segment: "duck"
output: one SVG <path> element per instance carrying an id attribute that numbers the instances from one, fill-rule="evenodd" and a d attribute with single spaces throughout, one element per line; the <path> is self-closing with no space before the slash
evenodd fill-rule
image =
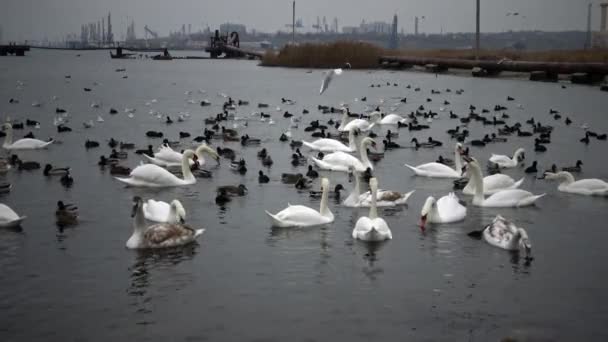
<path id="1" fill-rule="evenodd" d="M 272 166 L 273 162 L 273 161 L 270 155 L 268 155 L 262 159 L 262 165 L 268 167 Z"/>
<path id="2" fill-rule="evenodd" d="M 534 150 L 537 152 L 545 152 L 547 151 L 547 147 L 541 144 L 538 139 L 536 139 L 534 147 Z"/>
<path id="3" fill-rule="evenodd" d="M 258 174 L 258 181 L 260 184 L 264 184 L 269 183 L 270 180 L 268 176 L 264 174 L 262 170 L 260 170 Z"/>
<path id="4" fill-rule="evenodd" d="M 194 242 L 206 230 L 202 229 L 194 229 L 186 225 L 179 223 L 156 223 L 148 226 L 146 222 L 143 206 L 143 200 L 137 196 L 133 198 L 133 208 L 132 212 L 133 222 L 133 233 L 126 243 L 126 247 L 130 249 L 150 249 L 175 247 L 185 245 Z"/>
<path id="5" fill-rule="evenodd" d="M 447 195 L 443 196 L 437 200 L 432 196 L 429 196 L 426 200 L 421 211 L 421 221 L 420 226 L 422 230 L 425 230 L 426 223 L 449 223 L 458 222 L 464 220 L 468 209 L 460 203 L 458 198 L 454 193 L 450 193 Z"/>
<path id="6" fill-rule="evenodd" d="M 111 164 L 110 173 L 112 175 L 121 175 L 128 176 L 133 171 L 128 167 L 116 164 Z"/>
<path id="7" fill-rule="evenodd" d="M 528 167 L 523 171 L 526 173 L 532 173 L 536 174 L 538 172 L 537 167 L 537 161 L 533 161 L 532 165 Z"/>
<path id="8" fill-rule="evenodd" d="M 221 189 L 217 194 L 215 200 L 216 204 L 217 204 L 221 206 L 225 205 L 227 203 L 232 201 L 232 198 L 229 196 L 225 190 Z"/>
<path id="9" fill-rule="evenodd" d="M 312 165 L 309 165 L 308 168 L 308 172 L 307 170 L 306 177 L 308 177 L 314 179 L 318 178 L 319 177 L 319 173 L 315 170 L 313 169 Z"/>
<path id="10" fill-rule="evenodd" d="M 317 140 L 313 142 L 302 141 L 303 145 L 314 151 L 320 151 L 326 153 L 336 152 L 339 151 L 343 152 L 350 153 L 356 152 L 357 148 L 355 138 L 355 132 L 356 128 L 352 128 L 352 129 L 348 131 L 348 135 L 349 145 L 347 146 L 341 142 L 337 140 L 333 139 L 323 138 Z"/>
<path id="11" fill-rule="evenodd" d="M 577 160 L 575 166 L 564 167 L 563 166 L 562 171 L 566 171 L 571 173 L 576 172 L 581 172 L 583 163 L 581 160 Z M 553 172 L 556 173 L 555 169 Z"/>
<path id="12" fill-rule="evenodd" d="M 563 192 L 591 196 L 608 196 L 608 182 L 598 179 L 585 179 L 575 180 L 574 176 L 569 172 L 565 171 L 561 171 L 556 173 L 549 172 L 545 172 L 545 179 L 559 181 L 558 190 Z"/>
<path id="13" fill-rule="evenodd" d="M 454 150 L 454 159 L 455 167 L 453 168 L 441 163 L 435 162 L 428 163 L 419 165 L 415 167 L 408 164 L 403 164 L 412 170 L 418 176 L 437 178 L 461 178 L 462 170 L 462 159 L 461 161 L 462 144 L 456 143 Z"/>
<path id="14" fill-rule="evenodd" d="M 74 182 L 74 180 L 70 173 L 69 169 L 60 179 L 60 181 L 63 186 L 68 188 L 72 186 Z"/>
<path id="15" fill-rule="evenodd" d="M 78 224 L 78 209 L 75 205 L 71 204 L 66 204 L 62 201 L 57 201 L 57 208 L 55 212 L 56 222 L 57 226 L 61 227 L 72 226 Z"/>
<path id="16" fill-rule="evenodd" d="M 413 143 L 415 149 L 424 148 L 433 148 L 438 146 L 433 143 L 427 142 L 419 143 L 418 139 L 415 137 L 411 139 L 411 143 Z"/>
<path id="17" fill-rule="evenodd" d="M 147 220 L 160 223 L 172 223 L 170 224 L 184 223 L 186 218 L 186 212 L 182 204 L 179 200 L 175 199 L 169 203 L 162 201 L 157 201 L 153 199 L 149 199 L 148 201 L 144 202 L 143 207 L 144 215 Z"/>
<path id="18" fill-rule="evenodd" d="M 302 177 L 298 179 L 294 186 L 296 189 L 301 190 L 308 189 L 312 187 L 312 180 L 309 179 L 305 177 Z"/>
<path id="19" fill-rule="evenodd" d="M 537 200 L 545 196 L 547 194 L 535 195 L 525 190 L 517 189 L 505 189 L 498 191 L 486 198 L 485 198 L 484 193 L 483 178 L 481 168 L 475 158 L 471 158 L 471 161 L 467 164 L 466 169 L 470 177 L 470 181 L 474 183 L 475 193 L 472 203 L 476 206 L 485 207 L 521 207 L 533 205 Z"/>
<path id="20" fill-rule="evenodd" d="M 239 196 L 237 197 L 245 196 L 248 192 L 248 190 L 246 186 L 242 184 L 240 184 L 237 186 L 230 185 L 220 186 L 216 189 L 218 193 L 222 191 L 224 191 L 227 195 L 232 196 Z"/>
<path id="21" fill-rule="evenodd" d="M 501 168 L 513 168 L 518 166 L 519 162 L 525 158 L 525 149 L 519 147 L 515 152 L 512 158 L 505 155 L 500 155 L 492 154 L 489 160 L 492 163 L 497 165 Z"/>
<path id="22" fill-rule="evenodd" d="M 345 189 L 344 188 L 342 184 L 337 184 L 334 188 L 333 192 L 328 193 L 328 197 L 331 198 L 335 199 L 339 201 L 341 196 L 341 191 Z M 322 195 L 322 191 L 310 191 L 309 194 L 311 198 L 320 198 Z"/>
<path id="23" fill-rule="evenodd" d="M 243 135 L 245 136 L 241 136 L 241 145 L 245 146 L 249 146 L 260 145 L 262 140 L 258 139 L 251 138 L 247 135 Z"/>
<path id="24" fill-rule="evenodd" d="M 321 182 L 322 196 L 319 211 L 310 208 L 302 205 L 290 205 L 288 202 L 288 207 L 284 209 L 276 214 L 272 214 L 266 210 L 266 214 L 267 214 L 273 227 L 285 228 L 294 227 L 305 227 L 314 226 L 332 223 L 334 220 L 334 216 L 328 207 L 328 195 L 330 183 L 327 178 L 323 178 Z"/>
<path id="25" fill-rule="evenodd" d="M 244 159 L 241 158 L 239 161 L 233 160 L 231 161 L 230 168 L 233 171 L 238 172 L 242 174 L 245 174 L 247 171 L 246 163 Z"/>
<path id="26" fill-rule="evenodd" d="M 179 178 L 160 166 L 153 164 L 146 164 L 138 166 L 130 173 L 129 178 L 123 178 L 115 177 L 115 179 L 130 186 L 141 187 L 167 187 L 191 185 L 196 183 L 196 179 L 193 175 L 190 168 L 189 162 L 190 158 L 196 162 L 198 158 L 193 150 L 186 150 L 182 155 L 182 169 L 183 179 Z"/>
<path id="27" fill-rule="evenodd" d="M 42 149 L 46 148 L 53 143 L 53 140 L 48 141 L 44 141 L 36 139 L 27 138 L 16 140 L 18 141 L 13 142 L 13 129 L 11 123 L 5 123 L 2 127 L 3 132 L 5 132 L 6 136 L 2 147 L 7 150 L 19 150 L 38 149 Z"/>
<path id="28" fill-rule="evenodd" d="M 317 167 L 324 170 L 344 172 L 348 172 L 349 167 L 354 167 L 358 172 L 362 172 L 369 168 L 373 170 L 373 166 L 368 158 L 367 151 L 368 146 L 372 146 L 375 150 L 376 146 L 376 142 L 372 138 L 366 137 L 361 141 L 359 150 L 360 152 L 360 159 L 341 151 L 334 152 L 326 155 L 322 159 L 311 157 L 312 160 Z"/>
<path id="29" fill-rule="evenodd" d="M 128 157 L 128 153 L 123 151 L 120 151 L 120 152 L 113 148 L 109 156 L 110 159 L 127 159 Z"/>
<path id="30" fill-rule="evenodd" d="M 0 203 L 0 228 L 14 228 L 19 227 L 22 222 L 26 219 L 26 216 L 20 216 L 12 209 L 8 206 L 4 204 Z"/>
<path id="31" fill-rule="evenodd" d="M 53 168 L 51 164 L 46 164 L 44 169 L 43 171 L 43 175 L 46 176 L 59 175 L 63 175 L 70 171 L 70 169 L 69 167 L 63 168 Z"/>
<path id="32" fill-rule="evenodd" d="M 100 146 L 99 142 L 95 141 L 92 141 L 87 139 L 85 142 L 85 147 L 86 149 L 95 148 Z"/>
<path id="33" fill-rule="evenodd" d="M 144 158 L 153 164 L 160 166 L 166 167 L 179 166 L 183 158 L 183 154 L 172 149 L 171 147 L 163 145 L 158 150 L 152 157 L 146 154 L 142 154 Z M 198 164 L 203 167 L 206 163 L 203 152 L 209 155 L 219 164 L 219 153 L 205 143 L 202 143 L 194 152 L 197 157 Z M 189 162 L 191 167 L 195 162 Z"/>
<path id="34" fill-rule="evenodd" d="M 384 219 L 378 216 L 377 209 L 377 178 L 370 178 L 371 200 L 370 210 L 368 216 L 363 216 L 358 219 L 353 230 L 352 235 L 353 239 L 356 239 L 364 241 L 375 242 L 383 241 L 392 239 L 392 233 L 388 225 Z"/>
<path id="35" fill-rule="evenodd" d="M 355 181 L 355 185 L 349 196 L 341 203 L 347 207 L 369 207 L 371 204 L 371 190 L 361 194 L 361 180 L 362 176 L 351 167 L 350 172 L 354 175 Z M 407 204 L 407 201 L 415 191 L 415 190 L 405 193 L 395 191 L 383 190 L 377 190 L 376 199 L 377 199 L 376 206 L 381 207 L 393 207 Z M 373 177 L 370 175 L 363 175 L 370 178 L 366 181 L 369 182 Z"/>
<path id="36" fill-rule="evenodd" d="M 526 252 L 526 259 L 530 260 L 532 246 L 527 233 L 523 228 L 520 228 L 500 215 L 497 215 L 490 224 L 484 227 L 481 233 L 481 235 L 486 242 L 493 246 L 510 251 L 518 251 L 522 249 Z M 470 236 L 475 236 L 479 235 L 478 231 L 467 234 Z"/>
<path id="37" fill-rule="evenodd" d="M 304 177 L 301 173 L 295 174 L 284 173 L 281 175 L 281 179 L 282 183 L 287 184 L 295 184 L 299 179 Z"/>

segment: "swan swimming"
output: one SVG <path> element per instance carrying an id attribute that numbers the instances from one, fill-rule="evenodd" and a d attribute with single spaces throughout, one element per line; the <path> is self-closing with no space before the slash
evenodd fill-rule
<path id="1" fill-rule="evenodd" d="M 518 250 L 521 248 L 525 250 L 527 259 L 530 257 L 532 246 L 527 233 L 523 228 L 520 228 L 500 215 L 497 215 L 492 222 L 483 229 L 483 237 L 486 242 L 493 246 L 507 250 Z"/>
<path id="2" fill-rule="evenodd" d="M 360 160 L 353 156 L 344 152 L 334 152 L 324 156 L 322 160 L 312 157 L 311 158 L 314 163 L 321 169 L 333 171 L 348 172 L 350 166 L 359 172 L 363 172 L 368 168 L 373 170 L 373 166 L 368 158 L 367 149 L 371 145 L 375 150 L 376 146 L 375 141 L 368 137 L 362 140 L 360 144 Z"/>
<path id="3" fill-rule="evenodd" d="M 507 175 L 499 173 L 487 176 L 483 178 L 484 194 L 486 195 L 490 195 L 502 190 L 512 189 L 516 189 L 520 187 L 524 180 L 522 177 L 519 181 L 515 182 L 514 179 Z M 475 190 L 474 183 L 469 181 L 466 186 L 462 189 L 463 194 L 470 195 L 475 195 Z"/>
<path id="4" fill-rule="evenodd" d="M 189 161 L 192 158 L 195 162 L 198 158 L 193 150 L 187 150 L 183 153 L 182 160 L 182 169 L 183 179 L 179 178 L 160 166 L 152 164 L 146 164 L 136 167 L 130 174 L 130 178 L 122 178 L 114 177 L 118 180 L 131 186 L 142 187 L 168 187 L 190 185 L 196 183 L 196 179 L 193 175 L 190 168 Z"/>
<path id="5" fill-rule="evenodd" d="M 363 216 L 358 219 L 352 233 L 352 238 L 364 241 L 382 241 L 392 239 L 392 233 L 388 225 L 384 219 L 378 216 L 376 203 L 377 199 L 377 182 L 376 178 L 370 178 L 371 198 L 370 212 L 367 217 Z"/>
<path id="6" fill-rule="evenodd" d="M 134 204 L 132 212 L 133 222 L 133 233 L 126 243 L 126 248 L 133 249 L 166 248 L 179 246 L 188 244 L 195 241 L 198 236 L 202 235 L 205 229 L 193 229 L 188 226 L 182 224 L 168 223 L 159 223 L 147 226 L 144 213 L 143 204 L 143 200 L 139 197 L 133 197 Z"/>
<path id="7" fill-rule="evenodd" d="M 520 156 L 523 160 L 525 151 L 523 148 L 518 148 L 515 152 L 512 158 L 505 155 L 499 155 L 493 154 L 489 159 L 489 161 L 497 165 L 501 168 L 512 168 L 517 167 L 520 161 Z"/>
<path id="8" fill-rule="evenodd" d="M 382 117 L 381 113 L 376 111 L 377 112 L 372 112 L 370 115 L 371 120 L 376 124 L 385 125 L 393 125 L 404 124 L 408 123 L 408 120 L 404 118 L 397 114 L 389 114 Z"/>
<path id="9" fill-rule="evenodd" d="M 590 196 L 608 196 L 608 183 L 599 179 L 585 179 L 575 180 L 574 176 L 569 172 L 565 171 L 555 173 L 545 172 L 545 179 L 554 180 L 559 181 L 558 190 L 564 192 Z"/>
<path id="10" fill-rule="evenodd" d="M 11 150 L 16 150 L 39 149 L 43 149 L 47 147 L 54 142 L 53 140 L 46 142 L 41 140 L 28 138 L 20 139 L 14 142 L 13 141 L 13 131 L 11 123 L 5 123 L 1 128 L 6 132 L 6 136 L 2 146 L 4 149 Z"/>
<path id="11" fill-rule="evenodd" d="M 146 220 L 162 223 L 184 223 L 186 218 L 186 212 L 183 206 L 179 200 L 173 200 L 170 204 L 162 201 L 157 201 L 150 199 L 143 204 L 143 208 Z"/>
<path id="12" fill-rule="evenodd" d="M 143 155 L 148 161 L 156 165 L 166 167 L 179 166 L 182 160 L 182 154 L 174 150 L 168 146 L 162 145 L 159 149 L 157 153 L 154 154 L 154 157 L 149 156 L 146 154 Z M 199 165 L 203 166 L 206 162 L 204 158 L 203 153 L 207 153 L 217 161 L 219 161 L 219 157 L 218 153 L 213 149 L 203 142 L 195 151 Z M 195 163 L 191 161 L 189 163 L 191 167 Z"/>
<path id="13" fill-rule="evenodd" d="M 26 216 L 20 216 L 8 206 L 0 203 L 0 228 L 14 228 L 20 225 L 22 221 L 26 219 Z"/>
<path id="14" fill-rule="evenodd" d="M 421 211 L 421 229 L 424 230 L 427 222 L 434 223 L 451 223 L 461 221 L 465 219 L 467 211 L 467 208 L 460 203 L 458 198 L 454 193 L 450 193 L 442 197 L 438 200 L 431 196 L 428 197 L 425 202 Z"/>
<path id="15" fill-rule="evenodd" d="M 355 138 L 355 127 L 349 131 L 349 146 L 344 145 L 343 143 L 335 139 L 329 139 L 325 138 L 319 139 L 311 143 L 306 141 L 302 141 L 303 145 L 315 151 L 319 151 L 327 153 L 341 151 L 339 152 L 351 153 L 356 152 L 357 148 Z"/>
<path id="16" fill-rule="evenodd" d="M 267 211 L 265 212 L 270 218 L 273 227 L 287 228 L 288 227 L 306 227 L 327 224 L 334 221 L 334 216 L 327 206 L 328 200 L 328 193 L 330 184 L 328 178 L 323 178 L 321 182 L 322 192 L 321 202 L 319 211 L 310 208 L 302 205 L 292 205 L 288 204 L 288 207 L 274 215 Z"/>
<path id="17" fill-rule="evenodd" d="M 418 176 L 430 177 L 437 178 L 461 178 L 462 172 L 462 162 L 461 158 L 462 144 L 456 143 L 454 151 L 454 156 L 455 168 L 452 168 L 444 164 L 433 162 L 420 165 L 415 167 L 405 164 L 405 166 L 411 169 Z"/>
<path id="18" fill-rule="evenodd" d="M 482 172 L 478 162 L 473 157 L 472 159 L 467 165 L 467 171 L 470 176 L 470 182 L 474 182 L 475 192 L 472 205 L 484 207 L 520 207 L 533 205 L 536 200 L 545 196 L 545 194 L 535 195 L 527 191 L 519 189 L 507 189 L 498 191 L 489 197 L 484 199 L 484 190 L 483 185 Z"/>

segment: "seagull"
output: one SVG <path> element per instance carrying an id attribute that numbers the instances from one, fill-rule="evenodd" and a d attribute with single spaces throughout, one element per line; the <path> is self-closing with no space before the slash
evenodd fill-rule
<path id="1" fill-rule="evenodd" d="M 343 69 L 339 68 L 327 71 L 323 80 L 322 83 L 320 91 L 320 96 L 327 89 L 334 75 L 341 75 L 343 71 Z M 350 63 L 346 63 L 345 66 L 348 69 L 352 68 L 351 67 Z"/>

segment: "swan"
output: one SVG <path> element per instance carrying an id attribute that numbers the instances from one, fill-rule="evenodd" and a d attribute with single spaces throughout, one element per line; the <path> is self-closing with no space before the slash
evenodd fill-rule
<path id="1" fill-rule="evenodd" d="M 194 151 L 190 150 L 186 150 L 183 154 L 182 159 L 182 169 L 183 179 L 179 178 L 160 166 L 152 164 L 146 164 L 138 166 L 131 172 L 129 178 L 122 178 L 114 177 L 118 180 L 131 186 L 144 187 L 166 187 L 190 185 L 196 183 L 196 179 L 191 172 L 189 164 L 189 159 L 197 160 L 197 157 Z"/>
<path id="2" fill-rule="evenodd" d="M 522 148 L 520 148 L 515 151 L 513 158 L 511 158 L 505 155 L 500 155 L 492 154 L 489 160 L 491 162 L 498 165 L 501 168 L 512 168 L 517 167 L 521 157 L 523 160 L 525 150 Z"/>
<path id="3" fill-rule="evenodd" d="M 0 203 L 0 228 L 11 228 L 18 227 L 22 221 L 26 219 L 26 216 L 20 216 L 16 213 L 8 206 Z"/>
<path id="4" fill-rule="evenodd" d="M 467 164 L 467 171 L 470 176 L 470 182 L 474 182 L 475 192 L 472 205 L 484 207 L 520 207 L 532 205 L 541 197 L 545 196 L 545 194 L 538 195 L 534 195 L 530 192 L 518 189 L 507 189 L 498 191 L 489 197 L 484 199 L 484 190 L 482 176 L 482 172 L 478 162 L 474 158 L 470 158 L 473 160 Z"/>
<path id="5" fill-rule="evenodd" d="M 173 200 L 170 204 L 162 201 L 157 201 L 150 199 L 143 204 L 143 208 L 146 219 L 151 221 L 163 223 L 184 223 L 186 216 L 186 212 L 183 206 L 179 200 Z"/>
<path id="6" fill-rule="evenodd" d="M 520 187 L 524 180 L 522 177 L 519 181 L 515 182 L 514 179 L 507 175 L 498 173 L 499 174 L 490 175 L 483 178 L 484 195 L 490 195 L 502 190 L 511 189 L 516 189 Z M 470 195 L 475 195 L 475 190 L 474 183 L 469 181 L 466 186 L 462 189 L 463 194 Z"/>
<path id="7" fill-rule="evenodd" d="M 482 233 L 484 240 L 493 246 L 508 250 L 518 250 L 521 248 L 525 249 L 527 259 L 530 255 L 532 246 L 527 233 L 523 228 L 520 228 L 500 215 L 497 215 L 492 222 L 484 228 Z"/>
<path id="8" fill-rule="evenodd" d="M 159 152 L 155 153 L 153 157 L 149 156 L 146 154 L 143 155 L 148 161 L 156 165 L 165 167 L 178 166 L 180 165 L 182 158 L 182 154 L 172 149 L 171 147 L 163 145 L 159 148 Z M 213 149 L 204 143 L 195 150 L 195 153 L 198 159 L 199 166 L 203 166 L 205 164 L 205 160 L 203 156 L 203 152 L 207 153 L 217 161 L 219 161 L 219 154 Z M 190 161 L 189 163 L 191 167 L 194 163 Z"/>
<path id="9" fill-rule="evenodd" d="M 319 211 L 310 208 L 302 205 L 291 205 L 274 215 L 267 211 L 265 212 L 271 219 L 272 226 L 284 228 L 289 227 L 304 227 L 320 225 L 330 223 L 334 221 L 334 216 L 329 209 L 327 205 L 328 199 L 328 193 L 330 184 L 328 178 L 323 178 L 321 183 L 322 191 L 322 197 Z"/>
<path id="10" fill-rule="evenodd" d="M 372 129 L 375 125 L 375 123 L 371 123 L 366 120 L 362 119 L 354 119 L 346 124 L 343 128 L 339 129 L 339 131 L 349 131 L 354 128 L 356 128 L 360 130 L 361 131 L 368 131 Z"/>
<path id="11" fill-rule="evenodd" d="M 324 152 L 326 153 L 339 151 L 349 153 L 356 152 L 356 145 L 355 136 L 354 132 L 355 130 L 354 128 L 349 131 L 349 146 L 344 145 L 343 143 L 337 140 L 333 139 L 329 139 L 325 138 L 319 139 L 311 143 L 302 140 L 303 145 L 311 149 L 311 150 Z"/>
<path id="12" fill-rule="evenodd" d="M 314 163 L 321 169 L 333 171 L 348 172 L 350 166 L 359 172 L 363 172 L 368 168 L 373 170 L 373 166 L 368 158 L 367 149 L 370 145 L 375 149 L 376 145 L 375 141 L 368 137 L 362 140 L 360 144 L 360 160 L 349 154 L 340 151 L 331 153 L 324 156 L 322 160 L 312 157 L 311 158 Z"/>
<path id="13" fill-rule="evenodd" d="M 458 143 L 455 145 L 454 156 L 455 168 L 452 168 L 444 164 L 433 162 L 420 165 L 416 167 L 411 166 L 407 164 L 404 165 L 414 171 L 417 176 L 431 177 L 438 178 L 461 178 L 462 172 L 462 163 L 461 156 L 462 144 Z"/>
<path id="14" fill-rule="evenodd" d="M 404 118 L 397 114 L 389 114 L 382 117 L 380 112 L 374 112 L 370 114 L 370 116 L 375 123 L 375 124 L 386 125 L 390 125 L 407 124 L 408 120 Z"/>
<path id="15" fill-rule="evenodd" d="M 143 200 L 139 197 L 133 197 L 134 204 L 132 213 L 133 221 L 133 233 L 126 243 L 126 247 L 130 249 L 165 248 L 184 245 L 192 242 L 205 231 L 203 229 L 196 230 L 182 224 L 159 223 L 148 226 L 146 224 L 143 206 Z"/>
<path id="16" fill-rule="evenodd" d="M 458 198 L 454 193 L 450 193 L 442 197 L 438 200 L 431 196 L 428 197 L 425 202 L 421 211 L 421 229 L 424 230 L 427 222 L 434 223 L 449 223 L 458 222 L 464 220 L 468 209 L 460 203 Z"/>
<path id="17" fill-rule="evenodd" d="M 332 80 L 335 75 L 341 75 L 344 71 L 340 68 L 336 69 L 330 70 L 326 72 L 325 73 L 325 77 L 323 78 L 320 90 L 320 95 L 324 93 L 327 89 Z"/>
<path id="18" fill-rule="evenodd" d="M 355 179 L 355 185 L 349 196 L 341 203 L 347 207 L 370 207 L 372 199 L 371 191 L 368 191 L 362 194 L 360 190 L 360 176 L 357 172 L 353 172 Z M 400 205 L 405 205 L 410 196 L 416 191 L 414 190 L 406 193 L 402 193 L 394 191 L 382 190 L 377 190 L 376 205 L 378 207 L 392 207 Z"/>
<path id="19" fill-rule="evenodd" d="M 565 171 L 561 171 L 556 173 L 545 172 L 545 179 L 561 181 L 558 187 L 559 191 L 576 194 L 592 196 L 608 196 L 608 183 L 599 179 L 585 179 L 575 180 L 574 176 L 569 172 Z"/>
<path id="20" fill-rule="evenodd" d="M 358 239 L 364 241 L 382 241 L 392 239 L 392 233 L 385 220 L 379 217 L 378 217 L 376 204 L 377 198 L 377 182 L 376 178 L 370 178 L 371 198 L 371 205 L 368 217 L 363 216 L 358 219 L 353 230 L 352 235 L 354 239 Z"/>
<path id="21" fill-rule="evenodd" d="M 28 138 L 20 139 L 14 142 L 13 141 L 13 131 L 11 123 L 5 123 L 2 127 L 3 131 L 6 131 L 6 136 L 3 144 L 3 148 L 10 150 L 42 149 L 53 143 L 53 140 L 47 142 L 41 140 Z"/>

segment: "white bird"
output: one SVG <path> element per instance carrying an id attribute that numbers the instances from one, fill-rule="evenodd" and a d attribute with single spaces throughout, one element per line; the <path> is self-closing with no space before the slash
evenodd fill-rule
<path id="1" fill-rule="evenodd" d="M 196 179 L 190 170 L 189 159 L 197 159 L 195 152 L 191 150 L 187 150 L 183 153 L 182 162 L 182 173 L 184 178 L 181 179 L 165 169 L 157 165 L 151 164 L 146 164 L 138 166 L 130 173 L 129 178 L 122 178 L 114 177 L 118 180 L 131 186 L 142 187 L 167 187 L 191 185 L 196 183 Z"/>
<path id="2" fill-rule="evenodd" d="M 104 120 L 102 116 L 100 115 L 98 115 L 97 120 L 97 122 L 104 122 Z"/>
<path id="3" fill-rule="evenodd" d="M 368 217 L 363 216 L 358 219 L 352 233 L 352 238 L 364 241 L 382 241 L 392 239 L 392 233 L 386 221 L 378 216 L 376 203 L 377 199 L 377 182 L 376 178 L 370 178 L 371 198 L 371 203 Z"/>
<path id="4" fill-rule="evenodd" d="M 0 228 L 11 228 L 18 227 L 22 221 L 26 219 L 26 216 L 20 216 L 14 212 L 11 208 L 4 204 L 0 204 Z"/>
<path id="5" fill-rule="evenodd" d="M 404 124 L 408 123 L 408 120 L 404 118 L 397 114 L 390 114 L 386 115 L 383 117 L 381 113 L 376 111 L 370 114 L 370 117 L 372 121 L 376 124 L 385 125 L 393 125 Z"/>
<path id="6" fill-rule="evenodd" d="M 487 198 L 484 198 L 484 192 L 482 172 L 478 162 L 472 157 L 472 161 L 467 164 L 467 172 L 470 177 L 470 182 L 474 182 L 475 194 L 472 202 L 474 206 L 489 207 L 520 207 L 533 205 L 535 201 L 544 196 L 546 194 L 534 195 L 527 191 L 519 189 L 509 189 L 497 191 L 497 192 Z"/>
<path id="7" fill-rule="evenodd" d="M 20 139 L 14 142 L 12 141 L 13 137 L 13 132 L 12 125 L 6 122 L 1 128 L 6 132 L 6 136 L 2 146 L 4 149 L 11 150 L 43 149 L 47 147 L 54 142 L 52 140 L 47 142 L 41 140 L 28 138 Z"/>
<path id="8" fill-rule="evenodd" d="M 320 95 L 324 93 L 327 89 L 335 74 L 336 75 L 341 75 L 344 71 L 340 68 L 331 70 L 325 72 L 325 75 L 322 81 L 321 87 L 320 90 Z"/>
<path id="9" fill-rule="evenodd" d="M 395 191 L 383 190 L 377 190 L 376 199 L 376 207 L 394 207 L 400 205 L 405 205 L 410 196 L 415 192 L 415 190 L 405 193 Z M 353 174 L 355 178 L 355 185 L 349 196 L 341 203 L 347 207 L 369 207 L 371 204 L 371 191 L 368 191 L 362 194 L 360 188 L 361 187 L 360 183 L 361 176 L 355 171 Z M 353 171 L 351 167 L 351 172 Z"/>
<path id="10" fill-rule="evenodd" d="M 516 189 L 520 187 L 524 180 L 523 178 L 516 182 L 510 176 L 503 174 L 499 173 L 492 175 L 486 176 L 483 178 L 484 192 L 485 195 L 490 195 L 502 190 L 512 189 Z M 474 182 L 468 182 L 466 186 L 462 189 L 463 194 L 470 195 L 474 195 L 475 191 Z"/>
<path id="11" fill-rule="evenodd" d="M 34 107 L 40 107 L 41 105 L 42 104 L 36 101 L 35 101 L 31 104 L 33 108 Z"/>
<path id="12" fill-rule="evenodd" d="M 128 108 L 128 107 L 124 109 L 124 112 L 127 113 L 132 113 L 136 112 L 136 109 L 134 108 Z"/>
<path id="13" fill-rule="evenodd" d="M 404 165 L 414 171 L 417 176 L 431 177 L 438 178 L 461 178 L 462 172 L 462 165 L 461 154 L 462 146 L 460 143 L 456 143 L 454 153 L 454 158 L 455 168 L 452 168 L 444 164 L 435 162 L 428 163 L 420 165 L 415 167 L 406 164 Z"/>
<path id="14" fill-rule="evenodd" d="M 368 137 L 362 140 L 360 144 L 360 160 L 353 156 L 344 152 L 334 152 L 324 156 L 322 160 L 312 157 L 311 158 L 315 165 L 321 169 L 326 170 L 344 172 L 348 172 L 349 168 L 353 168 L 359 172 L 364 172 L 368 168 L 373 170 L 373 166 L 368 158 L 367 149 L 370 146 L 376 149 L 376 144 L 374 140 Z"/>
<path id="15" fill-rule="evenodd" d="M 525 150 L 522 148 L 518 148 L 515 152 L 512 158 L 505 155 L 500 155 L 492 154 L 488 161 L 497 165 L 501 168 L 513 168 L 518 166 L 520 159 L 524 159 L 524 154 Z"/>
<path id="16" fill-rule="evenodd" d="M 174 150 L 170 147 L 162 144 L 152 158 L 146 154 L 142 155 L 150 162 L 156 165 L 164 167 L 171 167 L 180 166 L 183 158 L 183 154 L 178 152 Z M 208 154 L 217 161 L 219 160 L 219 155 L 214 149 L 203 143 L 194 151 L 198 159 L 199 166 L 205 165 L 206 161 L 204 157 L 203 152 Z M 194 163 L 193 161 L 188 161 L 191 167 Z"/>
<path id="17" fill-rule="evenodd" d="M 545 174 L 545 179 L 559 181 L 558 190 L 563 192 L 583 195 L 592 196 L 608 196 L 608 183 L 599 179 L 584 179 L 576 180 L 570 172 L 564 171 L 555 173 L 547 172 Z"/>
<path id="18" fill-rule="evenodd" d="M 507 250 L 515 250 L 524 249 L 527 258 L 530 257 L 532 246 L 527 233 L 523 228 L 520 228 L 500 215 L 497 215 L 492 222 L 484 228 L 482 233 L 484 240 L 493 246 Z M 469 234 L 470 236 L 476 233 L 474 232 Z"/>
<path id="19" fill-rule="evenodd" d="M 454 193 L 450 193 L 442 197 L 438 200 L 431 196 L 428 197 L 425 202 L 421 211 L 421 228 L 424 230 L 426 223 L 449 223 L 458 222 L 464 220 L 468 209 L 460 203 L 458 198 Z"/>
<path id="20" fill-rule="evenodd" d="M 303 145 L 315 151 L 320 151 L 326 153 L 339 151 L 343 152 L 350 153 L 356 152 L 357 148 L 355 138 L 355 129 L 351 129 L 349 132 L 349 146 L 344 145 L 343 143 L 335 139 L 322 138 L 315 141 L 311 143 L 306 141 L 302 141 Z"/>
<path id="21" fill-rule="evenodd" d="M 288 204 L 288 207 L 274 215 L 267 211 L 265 212 L 271 219 L 272 226 L 284 228 L 291 227 L 304 227 L 321 225 L 330 223 L 334 221 L 334 216 L 327 206 L 328 200 L 328 193 L 330 184 L 328 178 L 323 178 L 321 182 L 322 194 L 321 202 L 319 211 L 310 208 L 302 205 L 292 205 Z"/>
<path id="22" fill-rule="evenodd" d="M 203 235 L 204 229 L 199 229 L 195 230 L 188 226 L 182 224 L 170 223 L 159 223 L 148 226 L 145 220 L 145 216 L 143 206 L 143 200 L 139 197 L 133 197 L 134 205 L 132 213 L 133 221 L 133 233 L 126 243 L 126 247 L 130 249 L 139 249 L 166 248 L 180 246 L 194 242 L 198 236 Z"/>
<path id="23" fill-rule="evenodd" d="M 162 201 L 158 201 L 150 199 L 143 204 L 143 208 L 146 219 L 151 221 L 163 223 L 184 223 L 186 216 L 186 212 L 183 206 L 179 200 L 175 199 L 170 204 Z"/>

